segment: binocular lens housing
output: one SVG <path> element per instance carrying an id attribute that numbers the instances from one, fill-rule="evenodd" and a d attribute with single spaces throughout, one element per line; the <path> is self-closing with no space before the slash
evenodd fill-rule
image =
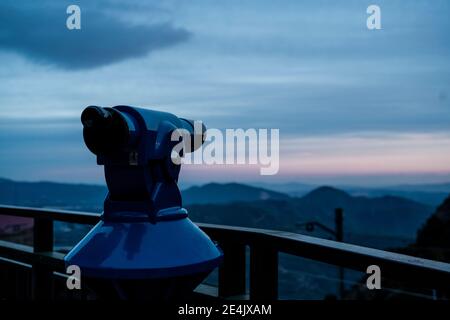
<path id="1" fill-rule="evenodd" d="M 85 142 L 89 150 L 97 155 L 110 155 L 122 151 L 128 151 L 134 147 L 139 139 L 139 135 L 146 135 L 146 129 L 161 134 L 169 134 L 169 140 L 172 130 L 182 129 L 188 134 L 182 137 L 189 139 L 189 144 L 185 144 L 185 152 L 192 152 L 199 148 L 205 140 L 206 128 L 202 122 L 196 123 L 195 121 L 176 117 L 172 114 L 143 109 L 126 107 L 122 106 L 111 108 L 106 108 L 95 106 L 89 106 L 82 112 L 81 121 L 84 127 L 83 134 Z M 141 125 L 142 129 L 140 131 L 137 118 L 141 119 Z M 164 124 L 169 124 L 169 126 L 164 127 Z"/>
<path id="2" fill-rule="evenodd" d="M 90 151 L 96 154 L 108 154 L 126 147 L 131 141 L 134 135 L 135 127 L 131 119 L 127 119 L 126 115 L 112 108 L 105 108 L 94 106 L 90 106 L 84 110 L 81 116 L 81 120 L 84 127 L 83 134 L 85 142 Z"/>

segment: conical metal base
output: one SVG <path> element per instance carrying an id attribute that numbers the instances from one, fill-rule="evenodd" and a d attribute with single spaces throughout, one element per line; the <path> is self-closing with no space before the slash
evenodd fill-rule
<path id="1" fill-rule="evenodd" d="M 208 236 L 187 218 L 177 220 L 161 221 L 156 223 L 144 222 L 120 222 L 100 221 L 65 257 L 66 265 L 76 265 L 80 267 L 82 277 L 113 279 L 155 279 L 179 277 L 201 274 L 207 274 L 217 267 L 221 260 L 223 255 L 219 248 L 214 244 Z"/>

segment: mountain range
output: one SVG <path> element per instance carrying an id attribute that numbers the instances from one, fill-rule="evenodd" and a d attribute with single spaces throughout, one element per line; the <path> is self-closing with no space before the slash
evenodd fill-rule
<path id="1" fill-rule="evenodd" d="M 272 191 L 264 188 L 259 188 L 243 184 L 233 183 L 222 184 L 216 183 L 210 183 L 202 186 L 194 186 L 182 191 L 183 201 L 183 205 L 200 204 L 221 204 L 233 202 L 247 202 L 263 200 L 287 200 L 291 198 L 289 195 L 279 192 Z"/>
<path id="2" fill-rule="evenodd" d="M 377 197 L 355 196 L 334 187 L 318 187 L 299 198 L 267 189 L 236 183 L 221 184 L 211 183 L 199 187 L 195 186 L 182 191 L 184 204 L 188 209 L 193 221 L 262 228 L 276 229 L 302 233 L 301 223 L 316 221 L 334 228 L 334 208 L 344 208 L 344 224 L 346 234 L 382 237 L 399 237 L 414 239 L 418 230 L 434 210 L 432 206 L 398 196 L 381 196 Z M 46 182 L 18 182 L 6 179 L 0 179 L 0 204 L 55 208 L 84 211 L 100 212 L 107 189 L 103 186 Z"/>
<path id="3" fill-rule="evenodd" d="M 73 210 L 90 211 L 97 212 L 102 211 L 103 202 L 107 192 L 107 187 L 98 185 L 75 184 L 48 182 L 21 182 L 0 178 L 0 204 L 27 206 L 36 207 L 52 207 L 62 209 Z M 210 183 L 202 186 L 193 186 L 182 191 L 183 201 L 183 205 L 198 204 L 227 203 L 239 201 L 275 200 L 290 199 L 289 195 L 271 190 L 235 183 L 222 184 L 214 183 Z"/>
<path id="4" fill-rule="evenodd" d="M 264 228 L 275 228 L 295 232 L 303 231 L 298 228 L 300 224 L 311 221 L 319 222 L 332 228 L 334 227 L 334 208 L 340 208 L 344 209 L 344 219 L 345 231 L 349 233 L 382 236 L 415 238 L 416 232 L 433 212 L 433 207 L 400 197 L 390 196 L 376 197 L 372 198 L 364 196 L 352 196 L 341 190 L 330 187 L 319 187 L 302 197 L 293 197 L 282 199 L 275 199 L 259 200 L 248 202 L 243 201 L 230 203 L 212 204 L 195 204 L 187 206 L 193 221 Z"/>
<path id="5" fill-rule="evenodd" d="M 8 205 L 55 208 L 71 210 L 75 210 L 99 212 L 102 207 L 104 199 L 107 193 L 107 187 L 103 186 L 83 184 L 75 184 L 48 182 L 21 182 L 0 178 L 0 203 Z"/>
<path id="6" fill-rule="evenodd" d="M 434 184 L 409 184 L 371 187 L 367 187 L 352 185 L 336 185 L 335 187 L 345 191 L 351 195 L 358 196 L 379 197 L 387 195 L 403 197 L 433 206 L 438 206 L 444 201 L 450 192 L 450 183 L 438 183 Z M 281 192 L 291 196 L 300 197 L 315 189 L 320 186 L 308 184 L 292 182 L 282 183 L 264 183 L 252 182 L 251 185 Z"/>

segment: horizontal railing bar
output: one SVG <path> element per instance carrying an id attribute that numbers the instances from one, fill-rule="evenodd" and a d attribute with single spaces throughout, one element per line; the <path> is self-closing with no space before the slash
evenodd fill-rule
<path id="1" fill-rule="evenodd" d="M 409 279 L 414 279 L 414 283 L 422 282 L 428 285 L 449 286 L 450 282 L 450 264 L 366 247 L 287 232 L 261 229 L 199 223 L 199 227 L 205 231 L 212 238 L 217 241 L 238 240 L 246 245 L 255 246 L 263 246 L 269 244 L 278 251 L 313 260 L 349 268 L 355 270 L 365 272 L 368 265 L 378 265 L 384 274 L 392 276 L 394 280 Z M 100 219 L 100 214 L 79 212 L 7 206 L 0 206 L 0 214 L 34 218 L 37 216 L 55 220 L 86 224 L 94 224 Z M 31 259 L 28 255 L 32 255 L 32 250 L 26 249 L 27 253 L 26 258 Z M 42 257 L 43 253 L 37 253 Z M 16 253 L 21 250 L 17 248 Z"/>
<path id="2" fill-rule="evenodd" d="M 0 264 L 3 263 L 10 264 L 16 266 L 30 269 L 32 266 L 29 264 L 24 263 L 19 261 L 8 259 L 4 257 L 0 257 Z"/>
<path id="3" fill-rule="evenodd" d="M 0 215 L 7 215 L 23 217 L 32 218 L 42 218 L 49 219 L 57 221 L 69 222 L 83 224 L 96 224 L 100 219 L 101 213 L 95 213 L 81 212 L 60 210 L 50 209 L 34 208 L 14 206 L 0 205 Z"/>
<path id="4" fill-rule="evenodd" d="M 262 245 L 266 244 L 275 247 L 278 251 L 313 260 L 349 268 L 357 271 L 366 272 L 368 265 L 377 265 L 385 272 L 396 280 L 407 279 L 414 279 L 415 283 L 423 282 L 424 284 L 437 285 L 441 287 L 450 285 L 450 264 L 442 262 L 410 256 L 402 254 L 319 238 L 287 232 L 271 230 L 207 224 L 199 223 L 198 225 L 212 238 L 218 240 L 226 238 L 231 239 L 237 239 L 249 245 Z"/>
<path id="5" fill-rule="evenodd" d="M 237 240 L 236 236 L 239 235 L 239 240 L 249 244 L 254 244 L 261 241 L 267 241 L 278 249 L 278 251 L 297 255 L 308 258 L 302 254 L 306 253 L 302 250 L 306 247 L 310 247 L 314 249 L 336 251 L 342 254 L 341 258 L 351 255 L 367 257 L 382 260 L 392 260 L 393 263 L 399 263 L 416 267 L 432 269 L 450 274 L 450 264 L 433 260 L 425 259 L 387 251 L 346 243 L 282 231 L 241 227 L 230 226 L 201 223 L 196 223 L 199 227 L 215 239 L 220 239 L 224 237 Z M 329 259 L 335 260 L 333 257 Z M 339 265 L 338 261 L 334 261 Z"/>
<path id="6" fill-rule="evenodd" d="M 37 264 L 45 265 L 51 267 L 53 271 L 64 272 L 64 254 L 56 252 L 33 252 L 33 247 L 21 244 L 13 243 L 14 242 L 0 240 L 0 256 L 4 258 L 23 263 L 32 265 Z"/>

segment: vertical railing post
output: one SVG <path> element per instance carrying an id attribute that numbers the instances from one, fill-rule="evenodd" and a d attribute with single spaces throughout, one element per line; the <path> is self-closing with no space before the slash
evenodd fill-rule
<path id="1" fill-rule="evenodd" d="M 226 297 L 244 295 L 246 290 L 246 247 L 244 244 L 235 242 L 231 239 L 226 241 L 220 242 L 220 246 L 224 254 L 224 259 L 222 263 L 219 267 L 219 297 Z"/>
<path id="2" fill-rule="evenodd" d="M 336 208 L 335 211 L 335 225 L 336 241 L 341 242 L 343 242 L 343 209 L 341 208 Z M 344 268 L 340 266 L 338 267 L 339 279 L 339 289 L 338 287 L 339 294 L 339 298 L 343 300 L 345 292 L 344 281 Z"/>
<path id="3" fill-rule="evenodd" d="M 253 244 L 250 248 L 250 299 L 255 300 L 274 300 L 278 299 L 278 251 L 267 243 L 262 242 L 257 245 Z"/>
<path id="4" fill-rule="evenodd" d="M 52 289 L 53 273 L 51 269 L 37 262 L 33 264 L 32 273 L 32 295 L 34 300 L 48 300 L 52 299 Z M 36 253 L 53 251 L 53 220 L 42 218 L 34 218 L 33 239 L 33 251 Z"/>
<path id="5" fill-rule="evenodd" d="M 341 208 L 336 208 L 335 211 L 335 227 L 336 237 L 336 241 L 341 242 L 343 242 L 343 209 Z"/>

